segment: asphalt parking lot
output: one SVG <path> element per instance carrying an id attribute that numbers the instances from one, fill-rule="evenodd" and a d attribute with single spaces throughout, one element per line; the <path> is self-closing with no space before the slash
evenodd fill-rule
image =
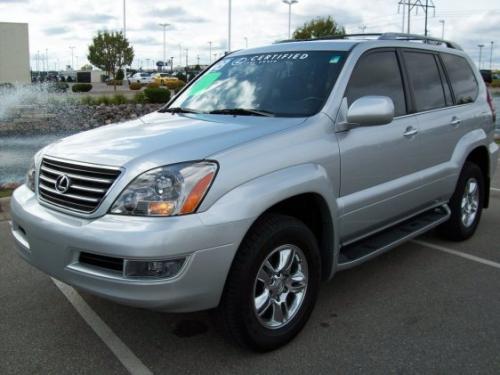
<path id="1" fill-rule="evenodd" d="M 187 373 L 275 374 L 392 373 L 500 373 L 500 174 L 493 182 L 491 207 L 483 213 L 482 221 L 475 236 L 465 243 L 444 242 L 433 233 L 421 237 L 357 268 L 339 273 L 333 280 L 323 285 L 315 311 L 303 332 L 289 345 L 273 353 L 257 354 L 242 350 L 224 339 L 206 312 L 201 313 L 172 315 L 121 306 L 56 284 L 50 278 L 26 264 L 16 254 L 7 221 L 0 221 L 0 374 L 52 373 L 125 374 L 130 371 L 137 373 L 172 374 Z"/>

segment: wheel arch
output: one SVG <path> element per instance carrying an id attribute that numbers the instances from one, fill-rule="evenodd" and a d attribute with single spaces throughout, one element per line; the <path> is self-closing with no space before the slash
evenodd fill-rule
<path id="1" fill-rule="evenodd" d="M 484 181 L 485 185 L 484 200 L 483 208 L 488 208 L 489 204 L 490 188 L 490 159 L 488 150 L 486 146 L 478 146 L 471 151 L 466 158 L 465 162 L 471 162 L 477 165 L 481 170 L 485 180 Z"/>

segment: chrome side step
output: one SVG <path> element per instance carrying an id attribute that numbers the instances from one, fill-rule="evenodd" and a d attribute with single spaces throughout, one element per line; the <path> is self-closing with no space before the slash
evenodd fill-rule
<path id="1" fill-rule="evenodd" d="M 342 270 L 356 266 L 397 246 L 434 228 L 449 219 L 451 212 L 447 205 L 444 205 L 422 213 L 403 222 L 375 234 L 371 236 L 343 247 L 340 250 L 337 270 Z"/>

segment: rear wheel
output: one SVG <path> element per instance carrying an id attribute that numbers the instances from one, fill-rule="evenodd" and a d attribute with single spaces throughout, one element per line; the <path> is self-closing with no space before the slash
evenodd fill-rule
<path id="1" fill-rule="evenodd" d="M 470 238 L 474 233 L 479 223 L 484 202 L 484 178 L 481 169 L 475 164 L 470 162 L 466 162 L 457 183 L 456 189 L 449 203 L 451 211 L 451 215 L 450 219 L 439 227 L 440 233 L 449 240 L 460 241 Z"/>
<path id="2" fill-rule="evenodd" d="M 238 343 L 258 351 L 266 351 L 275 349 L 287 343 L 297 335 L 306 323 L 314 307 L 320 282 L 320 263 L 319 250 L 314 236 L 307 226 L 295 218 L 283 215 L 271 214 L 260 219 L 245 238 L 234 260 L 227 282 L 220 308 L 220 316 L 227 331 Z"/>

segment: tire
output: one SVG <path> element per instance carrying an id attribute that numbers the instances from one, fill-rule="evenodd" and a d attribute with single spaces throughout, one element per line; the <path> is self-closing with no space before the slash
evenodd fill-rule
<path id="1" fill-rule="evenodd" d="M 319 249 L 315 236 L 305 224 L 295 218 L 277 214 L 267 214 L 256 222 L 244 239 L 234 259 L 227 281 L 219 309 L 219 317 L 226 333 L 242 346 L 261 352 L 277 349 L 292 340 L 301 330 L 308 320 L 316 302 L 321 276 L 321 265 Z M 268 309 L 262 308 L 263 313 L 258 317 L 256 295 L 262 297 L 267 293 L 270 302 Z M 283 268 L 283 272 L 274 273 L 262 263 L 266 260 L 273 264 L 273 270 L 278 269 L 281 263 L 291 265 Z M 276 278 L 267 288 L 260 276 L 263 269 L 269 278 Z M 288 311 L 288 318 L 284 312 L 282 322 L 279 318 L 279 312 Z M 279 263 L 279 259 L 290 261 Z M 284 299 L 279 302 L 272 298 Z"/>
<path id="2" fill-rule="evenodd" d="M 438 229 L 441 235 L 446 238 L 453 241 L 463 241 L 471 237 L 475 232 L 479 223 L 484 203 L 484 188 L 485 186 L 483 173 L 477 165 L 471 162 L 466 162 L 459 177 L 455 191 L 449 202 L 449 207 L 451 211 L 451 215 L 449 220 L 441 225 Z M 465 197 L 466 189 L 472 190 L 469 184 L 472 182 L 477 182 L 477 201 L 475 205 L 477 205 L 475 213 L 473 217 L 469 217 L 468 220 L 464 219 L 467 215 L 465 212 L 470 208 Z M 466 209 L 461 209 L 464 202 Z"/>

